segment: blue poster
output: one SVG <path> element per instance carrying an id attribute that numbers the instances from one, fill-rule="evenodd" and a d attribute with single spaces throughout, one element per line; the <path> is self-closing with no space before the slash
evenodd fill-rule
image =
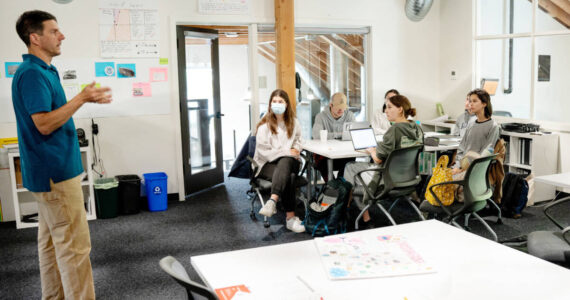
<path id="1" fill-rule="evenodd" d="M 136 68 L 135 64 L 117 64 L 117 77 L 120 78 L 132 78 L 136 77 Z"/>
<path id="2" fill-rule="evenodd" d="M 16 71 L 21 63 L 22 62 L 5 62 L 5 73 L 7 78 L 13 78 Z"/>
<path id="3" fill-rule="evenodd" d="M 95 76 L 98 77 L 114 77 L 116 72 L 115 71 L 115 63 L 113 62 L 95 62 Z"/>

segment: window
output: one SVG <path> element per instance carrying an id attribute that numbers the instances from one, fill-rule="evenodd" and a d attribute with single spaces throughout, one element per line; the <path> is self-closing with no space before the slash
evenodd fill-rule
<path id="1" fill-rule="evenodd" d="M 475 76 L 477 88 L 482 78 L 499 78 L 499 87 L 492 100 L 494 110 L 509 111 L 513 117 L 562 122 L 566 120 L 570 104 L 566 104 L 563 97 L 570 94 L 570 59 L 566 53 L 570 53 L 570 6 L 555 1 L 537 0 L 476 0 L 476 24 L 477 32 L 474 38 L 476 51 L 475 62 Z"/>

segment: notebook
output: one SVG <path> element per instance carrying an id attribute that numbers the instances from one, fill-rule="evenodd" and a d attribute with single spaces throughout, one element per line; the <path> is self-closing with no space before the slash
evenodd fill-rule
<path id="1" fill-rule="evenodd" d="M 353 143 L 354 149 L 358 151 L 377 146 L 377 142 L 372 128 L 363 128 L 359 129 L 351 129 L 350 132 L 351 138 Z"/>

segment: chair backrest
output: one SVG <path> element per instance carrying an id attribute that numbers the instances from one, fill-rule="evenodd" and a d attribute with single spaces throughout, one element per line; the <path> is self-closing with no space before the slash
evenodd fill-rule
<path id="1" fill-rule="evenodd" d="M 493 115 L 497 116 L 512 117 L 512 116 L 511 112 L 507 111 L 493 111 Z"/>
<path id="2" fill-rule="evenodd" d="M 462 211 L 463 213 L 471 211 L 475 212 L 485 207 L 487 199 L 490 199 L 493 193 L 489 179 L 489 171 L 491 163 L 495 159 L 497 155 L 484 156 L 476 159 L 472 162 L 466 172 L 464 179 L 465 183 L 463 188 L 464 198 L 464 207 Z"/>
<path id="3" fill-rule="evenodd" d="M 385 188 L 385 190 L 390 190 L 396 188 L 402 188 L 416 186 L 420 181 L 418 159 L 419 153 L 423 150 L 423 145 L 416 145 L 393 150 L 389 155 L 384 165 L 383 177 Z"/>
<path id="4" fill-rule="evenodd" d="M 188 275 L 185 269 L 174 257 L 170 256 L 166 256 L 160 260 L 160 267 L 167 273 L 177 282 L 184 287 L 187 291 L 188 299 L 193 300 L 219 300 L 215 292 L 210 289 L 191 280 Z"/>

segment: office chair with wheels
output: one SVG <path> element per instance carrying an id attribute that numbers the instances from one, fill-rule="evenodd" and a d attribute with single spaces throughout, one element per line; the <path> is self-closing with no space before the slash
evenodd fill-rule
<path id="1" fill-rule="evenodd" d="M 548 213 L 550 209 L 563 203 L 570 201 L 570 197 L 566 197 L 558 200 L 545 206 L 543 211 L 546 217 L 552 221 L 561 231 L 537 231 L 529 233 L 527 240 L 528 253 L 535 256 L 551 262 L 565 264 L 570 266 L 570 226 L 565 227 L 557 220 Z"/>
<path id="2" fill-rule="evenodd" d="M 271 190 L 271 181 L 266 180 L 255 176 L 259 167 L 253 159 L 253 154 L 255 151 L 255 136 L 251 136 L 247 139 L 251 149 L 253 144 L 253 151 L 250 151 L 250 155 L 246 157 L 250 163 L 252 169 L 250 175 L 250 190 L 246 192 L 248 197 L 251 202 L 251 206 L 250 217 L 253 221 L 257 220 L 255 213 L 255 204 L 258 199 L 262 207 L 264 206 L 266 201 L 269 200 L 268 195 Z M 296 190 L 296 198 L 302 200 L 305 205 L 309 202 L 305 198 L 303 194 L 299 193 L 299 189 L 303 186 L 307 185 L 308 183 L 307 179 L 302 175 L 307 167 L 307 159 L 305 155 L 301 153 L 302 163 L 299 173 L 295 174 L 291 174 L 291 180 Z M 270 226 L 268 218 L 264 215 L 263 219 L 265 228 L 269 228 Z"/>
<path id="3" fill-rule="evenodd" d="M 421 180 L 418 167 L 418 158 L 419 154 L 423 149 L 423 145 L 416 145 L 408 147 L 397 149 L 391 152 L 387 158 L 384 167 L 375 168 L 361 171 L 355 175 L 355 181 L 357 184 L 353 192 L 353 200 L 361 210 L 355 222 L 355 229 L 358 229 L 358 223 L 365 211 L 375 204 L 394 226 L 396 223 L 390 213 L 399 200 L 403 199 L 414 209 L 421 220 L 426 220 L 423 216 L 409 196 L 415 191 L 417 186 Z M 374 193 L 364 181 L 361 174 L 365 172 L 379 172 L 382 177 L 381 182 Z M 379 201 L 382 200 L 390 200 L 393 202 L 387 211 Z M 365 206 L 362 200 L 365 192 L 370 202 Z"/>
<path id="4" fill-rule="evenodd" d="M 493 115 L 498 116 L 508 117 L 512 117 L 512 116 L 511 112 L 507 111 L 493 111 Z"/>
<path id="5" fill-rule="evenodd" d="M 426 199 L 421 203 L 420 210 L 428 213 L 432 213 L 437 215 L 444 214 L 446 215 L 445 221 L 461 229 L 466 229 L 455 222 L 459 216 L 472 215 L 483 224 L 484 227 L 492 234 L 494 242 L 498 240 L 496 233 L 492 229 L 477 213 L 487 205 L 487 201 L 491 198 L 493 191 L 490 185 L 489 176 L 489 170 L 491 163 L 497 156 L 496 154 L 477 158 L 469 166 L 463 180 L 459 180 L 439 183 L 430 187 L 429 190 L 440 205 L 440 206 L 431 205 Z M 463 203 L 456 201 L 452 204 L 448 206 L 444 206 L 433 190 L 435 186 L 454 184 L 463 186 L 464 199 Z"/>
<path id="6" fill-rule="evenodd" d="M 209 288 L 195 282 L 190 279 L 184 267 L 173 256 L 167 256 L 162 258 L 159 263 L 160 267 L 176 281 L 186 289 L 189 300 L 219 300 L 215 292 Z"/>

